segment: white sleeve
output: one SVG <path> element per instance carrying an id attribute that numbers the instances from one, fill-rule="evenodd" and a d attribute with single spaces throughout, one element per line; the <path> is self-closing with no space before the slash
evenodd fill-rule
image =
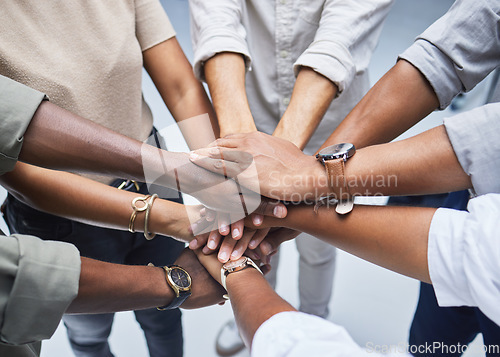
<path id="1" fill-rule="evenodd" d="M 366 357 L 371 356 L 375 357 L 386 356 L 378 353 L 369 346 L 365 350 L 356 344 L 344 328 L 324 319 L 311 315 L 300 312 L 283 312 L 273 316 L 262 324 L 257 331 L 253 339 L 251 353 L 252 357 L 302 357 L 306 356 L 323 357 L 350 356 L 349 357 L 365 356 Z M 398 354 L 398 356 L 408 356 L 405 354 Z"/>
<path id="2" fill-rule="evenodd" d="M 441 208 L 437 210 L 432 220 L 429 233 L 428 252 L 428 260 L 430 277 L 440 306 L 471 306 L 478 307 L 482 312 L 500 326 L 500 194 L 487 194 L 470 200 L 468 207 L 468 212 Z"/>
<path id="3" fill-rule="evenodd" d="M 246 39 L 246 31 L 242 23 L 242 17 L 244 4 L 244 0 L 190 0 L 191 32 L 194 55 L 194 72 L 197 78 L 201 80 L 205 80 L 203 65 L 205 61 L 209 59 L 218 53 L 225 52 L 234 52 L 244 55 L 247 70 L 251 63 L 251 59 Z"/>
<path id="4" fill-rule="evenodd" d="M 294 66 L 295 74 L 298 74 L 300 66 L 310 67 L 330 80 L 338 86 L 340 93 L 349 86 L 357 73 L 361 73 L 367 69 L 372 53 L 378 41 L 384 19 L 389 11 L 392 0 L 326 0 L 322 11 L 320 23 L 313 42 L 297 60 Z"/>

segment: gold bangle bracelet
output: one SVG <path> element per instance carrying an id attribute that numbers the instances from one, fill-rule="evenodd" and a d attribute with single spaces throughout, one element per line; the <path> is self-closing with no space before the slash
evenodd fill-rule
<path id="1" fill-rule="evenodd" d="M 129 225 L 128 229 L 130 233 L 135 233 L 135 230 L 134 225 L 136 217 L 139 212 L 147 211 L 149 206 L 149 204 L 148 199 L 152 196 L 149 195 L 142 197 L 137 197 L 132 200 L 131 204 L 133 211 L 129 221 Z M 138 202 L 142 202 L 144 206 L 138 207 L 137 204 Z"/>
<path id="2" fill-rule="evenodd" d="M 157 235 L 155 234 L 150 234 L 148 230 L 149 217 L 150 211 L 153 205 L 154 201 L 158 196 L 157 194 L 153 194 L 150 198 L 148 202 L 147 207 L 145 214 L 144 229 L 144 235 L 147 240 L 151 240 Z"/>

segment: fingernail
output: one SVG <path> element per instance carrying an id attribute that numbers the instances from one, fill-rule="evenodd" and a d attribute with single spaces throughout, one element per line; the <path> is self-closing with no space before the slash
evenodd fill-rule
<path id="1" fill-rule="evenodd" d="M 249 244 L 249 248 L 251 249 L 255 249 L 257 246 L 257 242 L 258 244 L 257 240 L 251 240 Z"/>
<path id="2" fill-rule="evenodd" d="M 206 255 L 210 253 L 210 251 L 207 247 L 203 247 L 202 252 L 203 253 Z"/>
<path id="3" fill-rule="evenodd" d="M 261 250 L 264 254 L 269 255 L 269 254 L 271 251 L 271 245 L 267 242 L 262 242 L 261 245 Z"/>
<path id="4" fill-rule="evenodd" d="M 226 262 L 228 259 L 228 254 L 225 252 L 220 252 L 218 256 L 220 261 Z"/>
<path id="5" fill-rule="evenodd" d="M 231 255 L 231 259 L 238 259 L 241 255 L 242 254 L 238 251 L 240 250 L 234 250 Z"/>
<path id="6" fill-rule="evenodd" d="M 239 229 L 234 229 L 232 233 L 232 237 L 234 238 L 238 237 L 240 233 Z"/>
<path id="7" fill-rule="evenodd" d="M 189 244 L 189 248 L 194 250 L 195 249 L 197 248 L 198 244 L 197 240 L 195 239 L 193 239 Z"/>
<path id="8" fill-rule="evenodd" d="M 225 225 L 221 225 L 220 229 L 220 233 L 223 234 L 227 234 L 229 230 L 228 228 L 229 227 Z"/>
<path id="9" fill-rule="evenodd" d="M 274 216 L 278 218 L 282 218 L 283 212 L 283 208 L 280 206 L 276 206 L 273 211 Z"/>
<path id="10" fill-rule="evenodd" d="M 262 221 L 262 216 L 258 215 L 256 215 L 253 217 L 253 221 L 254 225 L 258 226 L 261 225 L 263 220 Z"/>
<path id="11" fill-rule="evenodd" d="M 208 248 L 213 250 L 214 249 L 216 248 L 216 245 L 214 241 L 213 240 L 209 240 L 207 244 L 207 246 Z"/>

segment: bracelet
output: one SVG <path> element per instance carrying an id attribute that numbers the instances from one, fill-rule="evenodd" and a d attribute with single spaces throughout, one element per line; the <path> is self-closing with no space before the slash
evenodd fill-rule
<path id="1" fill-rule="evenodd" d="M 151 240 L 157 235 L 155 234 L 150 234 L 148 230 L 149 217 L 150 211 L 153 205 L 154 201 L 158 196 L 157 194 L 153 194 L 149 199 L 145 215 L 144 228 L 144 235 L 147 240 Z"/>
<path id="2" fill-rule="evenodd" d="M 141 197 L 137 197 L 132 200 L 131 205 L 133 210 L 132 214 L 130 218 L 128 230 L 132 233 L 135 233 L 134 225 L 136 217 L 139 212 L 142 212 L 148 210 L 149 204 L 148 200 L 150 197 L 148 194 L 147 196 Z M 137 206 L 137 202 L 142 202 L 143 206 L 139 207 Z"/>

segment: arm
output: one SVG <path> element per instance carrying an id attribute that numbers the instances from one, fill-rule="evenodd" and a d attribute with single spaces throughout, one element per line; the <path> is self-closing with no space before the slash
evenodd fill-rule
<path id="1" fill-rule="evenodd" d="M 227 291 L 229 295 L 237 324 L 246 345 L 250 347 L 254 336 L 259 327 L 267 320 L 274 315 L 286 311 L 297 311 L 293 307 L 279 296 L 270 286 L 263 276 L 256 270 L 252 268 L 247 268 L 242 271 L 228 275 L 226 281 Z M 197 255 L 200 261 L 211 275 L 215 279 L 220 283 L 220 273 L 222 265 L 215 257 L 215 255 L 206 255 L 197 250 Z"/>
<path id="2" fill-rule="evenodd" d="M 402 59 L 378 81 L 348 115 L 322 146 L 324 147 L 343 142 L 351 142 L 358 148 L 390 141 L 411 127 L 434 110 L 439 106 L 438 99 L 433 89 L 421 72 L 411 64 Z"/>
<path id="3" fill-rule="evenodd" d="M 338 1 L 327 0 L 323 6 L 319 23 L 314 40 L 295 62 L 294 67 L 297 78 L 289 105 L 273 135 L 289 140 L 303 150 L 333 99 L 349 88 L 356 75 L 367 70 L 368 64 L 382 28 L 382 24 L 390 7 L 392 0 L 358 1 L 354 4 L 347 0 Z"/>
<path id="4" fill-rule="evenodd" d="M 66 312 L 71 313 L 100 313 L 143 309 L 167 305 L 174 299 L 174 292 L 166 282 L 165 272 L 161 267 L 138 266 L 129 266 L 102 262 L 87 258 L 81 258 L 82 262 L 78 295 L 72 302 Z M 181 266 L 192 276 L 192 295 L 183 303 L 182 308 L 197 308 L 215 304 L 223 301 L 222 297 L 224 290 L 208 273 L 201 265 L 194 254 L 186 248 L 174 264 Z"/>
<path id="5" fill-rule="evenodd" d="M 440 126 L 411 138 L 396 142 L 368 147 L 360 150 L 346 163 L 346 175 L 351 195 L 392 195 L 437 193 L 468 188 L 472 187 L 471 180 L 458 161 L 444 126 Z M 318 198 L 331 193 L 327 181 L 325 169 L 314 157 L 305 155 L 291 143 L 262 133 L 254 133 L 245 135 L 237 135 L 217 140 L 215 144 L 220 146 L 225 160 L 222 166 L 219 162 L 220 154 L 218 150 L 202 149 L 191 155 L 191 160 L 202 167 L 217 172 L 221 172 L 221 166 L 229 176 L 237 174 L 254 159 L 258 176 L 247 177 L 247 181 L 260 182 L 260 193 L 273 198 L 314 203 Z"/>
<path id="6" fill-rule="evenodd" d="M 367 206 L 357 205 L 349 215 L 343 216 L 336 213 L 332 207 L 319 208 L 317 215 L 311 206 L 301 206 L 289 207 L 289 215 L 283 220 L 275 221 L 271 219 L 265 221 L 266 226 L 282 226 L 302 231 L 312 235 L 347 252 L 386 268 L 425 282 L 430 282 L 427 255 L 428 238 L 431 221 L 436 210 L 432 208 L 373 206 Z M 277 248 L 273 243 L 264 250 Z"/>
<path id="7" fill-rule="evenodd" d="M 96 224 L 102 227 L 127 230 L 132 212 L 131 202 L 135 198 L 144 196 L 138 194 L 120 190 L 74 174 L 40 168 L 22 163 L 17 163 L 15 170 L 0 177 L 0 181 L 5 188 L 17 198 L 34 208 L 56 215 L 86 223 Z M 174 237 L 187 243 L 194 237 L 188 230 L 190 223 L 199 218 L 199 206 L 188 206 L 160 199 L 156 199 L 151 209 L 148 227 L 150 232 Z M 136 231 L 143 231 L 145 214 L 140 212 L 136 217 L 134 225 Z M 86 187 L 85 191 L 80 189 Z"/>
<path id="8" fill-rule="evenodd" d="M 67 170 L 75 169 L 80 172 L 95 172 L 157 184 L 180 190 L 196 197 L 207 206 L 224 211 L 231 210 L 243 212 L 239 191 L 234 182 L 197 167 L 189 162 L 188 154 L 167 152 L 116 133 L 73 114 L 47 101 L 40 105 L 24 135 L 24 143 L 19 158 L 23 161 L 45 167 Z M 247 191 L 243 196 L 248 210 L 252 211 L 258 208 L 260 201 L 260 196 Z"/>
<path id="9" fill-rule="evenodd" d="M 240 54 L 236 53 L 224 52 L 216 55 L 206 61 L 204 68 L 206 80 L 210 91 L 221 129 L 221 137 L 235 133 L 243 133 L 256 131 L 255 124 L 251 113 L 246 95 L 245 82 L 245 66 L 244 57 Z"/>
<path id="10" fill-rule="evenodd" d="M 458 1 L 451 6 L 450 10 L 418 37 L 416 42 L 400 56 L 401 60 L 375 85 L 326 142 L 325 146 L 341 142 L 351 142 L 360 147 L 388 141 L 393 139 L 438 107 L 444 110 L 458 93 L 470 90 L 498 66 L 498 58 L 500 51 L 497 41 L 499 35 L 498 18 L 498 5 L 491 1 L 480 2 Z M 474 41 L 470 41 L 471 32 L 476 34 Z"/>
<path id="11" fill-rule="evenodd" d="M 327 78 L 308 67 L 302 67 L 299 71 L 294 87 L 289 105 L 274 132 L 273 135 L 292 142 L 301 149 L 304 148 L 313 134 L 327 110 L 331 102 L 336 95 L 338 89 L 336 85 Z"/>
<path id="12" fill-rule="evenodd" d="M 201 0 L 190 1 L 191 29 L 194 54 L 194 73 L 201 80 L 206 80 L 208 85 L 221 130 L 221 137 L 231 133 L 247 132 L 256 130 L 246 97 L 245 82 L 245 74 L 251 63 L 251 59 L 246 40 L 246 31 L 242 24 L 243 9 L 245 5 L 242 0 L 220 0 L 208 2 Z"/>
<path id="13" fill-rule="evenodd" d="M 202 85 L 195 77 L 191 66 L 175 37 L 174 37 L 148 49 L 143 53 L 144 65 L 168 108 L 179 125 L 191 149 L 204 147 L 220 135 L 217 120 L 211 104 Z M 204 114 L 209 116 L 209 120 L 197 121 L 191 123 L 183 120 L 196 117 Z"/>

